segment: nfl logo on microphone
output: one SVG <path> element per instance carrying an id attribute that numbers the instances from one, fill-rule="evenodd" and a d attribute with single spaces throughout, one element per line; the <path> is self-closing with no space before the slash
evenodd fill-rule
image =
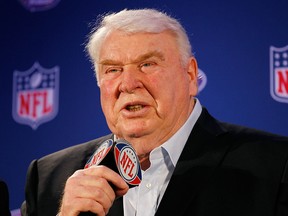
<path id="1" fill-rule="evenodd" d="M 33 66 L 26 71 L 14 71 L 13 76 L 13 104 L 12 111 L 13 117 L 15 121 L 21 124 L 25 124 L 31 126 L 35 131 L 40 124 L 47 122 L 51 120 L 57 115 L 58 111 L 59 82 L 59 68 L 56 66 L 50 69 L 43 68 L 38 62 L 35 62 Z"/>
<path id="2" fill-rule="evenodd" d="M 286 46 L 281 48 L 277 48 L 272 46 L 270 48 L 270 91 L 272 98 L 279 102 L 288 103 L 288 45 Z"/>

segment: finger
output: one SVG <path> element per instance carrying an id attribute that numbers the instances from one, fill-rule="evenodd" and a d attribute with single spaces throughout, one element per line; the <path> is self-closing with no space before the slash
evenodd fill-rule
<path id="1" fill-rule="evenodd" d="M 114 191 L 111 186 L 106 179 L 102 178 L 102 177 L 90 175 L 72 175 L 67 181 L 67 183 L 66 191 L 70 193 L 71 197 L 86 198 L 94 200 L 98 202 L 102 205 L 104 209 L 109 209 L 111 206 L 116 196 Z"/>
<path id="2" fill-rule="evenodd" d="M 62 215 L 76 216 L 81 212 L 85 212 L 90 211 L 96 213 L 100 215 L 104 213 L 108 213 L 109 210 L 112 205 L 115 198 L 115 194 L 106 180 L 106 187 L 110 189 L 113 196 L 113 200 L 109 198 L 105 190 L 107 189 L 96 186 L 89 186 L 80 184 L 81 180 L 85 179 L 86 176 L 83 177 L 75 176 L 68 179 L 65 186 L 64 193 L 61 206 L 61 212 L 66 212 Z"/>
<path id="3" fill-rule="evenodd" d="M 114 186 L 115 192 L 117 192 L 117 195 L 123 195 L 127 192 L 129 188 L 127 184 L 119 174 L 105 166 L 100 165 L 98 166 L 92 166 L 84 170 L 84 173 L 87 175 L 96 175 L 105 179 L 109 182 Z"/>

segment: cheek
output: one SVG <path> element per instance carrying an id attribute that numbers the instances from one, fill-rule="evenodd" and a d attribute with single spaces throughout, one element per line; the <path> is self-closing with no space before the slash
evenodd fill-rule
<path id="1" fill-rule="evenodd" d="M 162 85 L 158 85 L 158 88 L 161 93 L 162 95 L 162 102 L 166 104 L 160 104 L 165 107 L 162 108 L 167 111 L 167 109 L 169 110 L 176 109 L 179 104 L 185 103 L 189 98 L 189 93 L 190 89 L 189 80 L 183 75 L 184 76 L 178 75 L 173 75 L 175 76 L 170 76 L 163 82 L 165 83 L 161 83 Z M 160 86 L 163 88 L 159 89 L 161 87 Z"/>
<path id="2" fill-rule="evenodd" d="M 112 80 L 102 80 L 100 83 L 100 92 L 101 96 L 106 97 L 110 97 L 114 95 L 116 91 L 117 87 L 118 86 L 116 82 Z"/>
<path id="3" fill-rule="evenodd" d="M 114 84 L 110 81 L 104 81 L 106 82 L 102 82 L 100 86 L 100 91 L 101 103 L 103 111 L 105 112 L 108 107 L 113 108 L 112 104 L 115 102 L 116 98 L 116 91 L 115 84 Z"/>

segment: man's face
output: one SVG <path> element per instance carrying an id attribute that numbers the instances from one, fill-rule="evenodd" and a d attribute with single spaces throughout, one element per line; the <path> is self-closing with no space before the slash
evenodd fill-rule
<path id="1" fill-rule="evenodd" d="M 109 127 L 111 131 L 121 138 L 131 141 L 140 138 L 146 138 L 157 145 L 165 141 L 175 133 L 183 124 L 187 119 L 193 108 L 194 104 L 193 96 L 197 95 L 197 67 L 196 60 L 192 58 L 184 67 L 181 60 L 175 39 L 172 35 L 167 32 L 163 32 L 159 34 L 141 33 L 126 35 L 120 32 L 112 32 L 105 40 L 100 51 L 100 58 L 98 63 L 99 83 L 101 95 L 101 105 Z"/>

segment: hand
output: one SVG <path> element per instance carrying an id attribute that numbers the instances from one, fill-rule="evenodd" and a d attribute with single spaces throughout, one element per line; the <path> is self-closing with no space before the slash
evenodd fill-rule
<path id="1" fill-rule="evenodd" d="M 122 179 L 120 175 L 107 167 L 103 166 L 92 166 L 88 168 L 76 171 L 72 176 L 67 179 L 65 187 L 59 214 L 57 215 L 64 216 L 77 216 L 81 212 L 86 212 L 90 211 L 100 216 L 103 216 L 107 214 L 114 201 L 116 197 L 125 195 L 129 188 L 126 182 Z"/>

